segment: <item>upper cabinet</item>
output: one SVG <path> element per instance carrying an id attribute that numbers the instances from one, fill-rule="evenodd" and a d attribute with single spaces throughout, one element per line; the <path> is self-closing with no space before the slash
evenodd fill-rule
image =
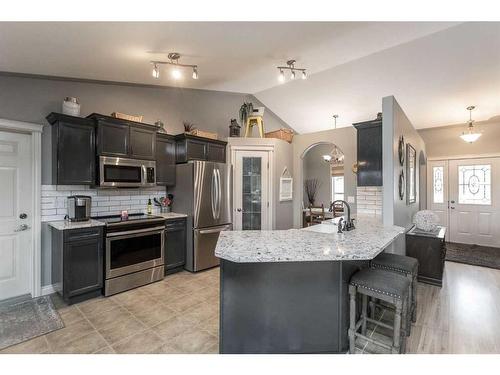
<path id="1" fill-rule="evenodd" d="M 95 120 L 97 127 L 97 151 L 98 155 L 119 157 L 125 157 L 148 160 L 155 160 L 156 136 L 156 127 L 149 125 L 115 118 L 94 113 L 87 117 Z"/>
<path id="2" fill-rule="evenodd" d="M 176 166 L 176 157 L 175 150 L 176 144 L 174 136 L 158 133 L 156 139 L 156 179 L 157 185 L 175 186 Z"/>
<path id="3" fill-rule="evenodd" d="M 227 142 L 200 137 L 188 134 L 180 134 L 175 136 L 176 144 L 176 159 L 177 163 L 184 163 L 191 160 L 198 160 L 211 161 L 225 163 L 226 161 L 226 148 Z"/>
<path id="4" fill-rule="evenodd" d="M 380 119 L 358 123 L 352 124 L 357 130 L 357 186 L 382 186 L 382 120 Z"/>
<path id="5" fill-rule="evenodd" d="M 95 182 L 95 157 L 96 153 L 95 142 L 95 126 L 92 120 L 55 113 L 51 113 L 46 118 L 48 122 L 52 125 L 52 183 L 55 185 L 93 185 Z"/>

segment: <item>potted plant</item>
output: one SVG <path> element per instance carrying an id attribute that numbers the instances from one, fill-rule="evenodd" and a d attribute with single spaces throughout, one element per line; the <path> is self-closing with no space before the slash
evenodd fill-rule
<path id="1" fill-rule="evenodd" d="M 244 126 L 246 126 L 247 118 L 253 114 L 254 106 L 253 108 L 253 103 L 249 102 L 244 102 L 239 111 L 240 123 Z"/>
<path id="2" fill-rule="evenodd" d="M 195 126 L 193 123 L 187 121 L 183 121 L 184 131 L 186 133 L 190 133 L 197 128 Z"/>

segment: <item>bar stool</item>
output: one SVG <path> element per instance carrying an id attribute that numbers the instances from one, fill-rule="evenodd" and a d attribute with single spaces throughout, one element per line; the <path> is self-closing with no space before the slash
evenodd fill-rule
<path id="1" fill-rule="evenodd" d="M 245 137 L 247 137 L 251 135 L 253 126 L 257 126 L 259 131 L 260 138 L 264 138 L 264 124 L 262 116 L 250 116 L 247 118 L 245 132 Z"/>
<path id="2" fill-rule="evenodd" d="M 408 317 L 407 311 L 408 307 L 408 293 L 410 285 L 410 281 L 405 277 L 397 273 L 384 271 L 385 270 L 368 268 L 357 272 L 351 277 L 349 288 L 350 300 L 350 327 L 348 332 L 349 338 L 349 350 L 351 354 L 355 352 L 355 341 L 357 336 L 367 341 L 385 348 L 389 350 L 394 354 L 405 352 L 406 344 L 406 321 Z M 375 320 L 368 317 L 367 311 L 368 297 L 376 298 L 394 306 L 395 312 L 393 326 Z M 367 322 L 370 322 L 393 330 L 392 346 L 367 336 L 366 334 Z M 356 300 L 359 293 L 362 297 L 362 306 L 360 319 L 356 321 L 357 310 L 356 309 Z M 357 332 L 361 326 L 361 333 Z"/>
<path id="3" fill-rule="evenodd" d="M 417 284 L 418 268 L 419 264 L 417 259 L 411 257 L 389 253 L 381 253 L 371 261 L 371 267 L 377 269 L 381 269 L 401 274 L 408 278 L 411 283 L 409 294 L 409 300 L 411 301 L 411 305 L 409 308 L 408 313 L 410 317 L 407 321 L 408 325 L 407 330 L 408 335 L 410 334 L 411 326 L 411 322 L 416 322 L 417 308 L 416 288 Z M 370 309 L 371 317 L 374 318 L 375 309 L 375 305 L 374 301 L 370 301 Z"/>

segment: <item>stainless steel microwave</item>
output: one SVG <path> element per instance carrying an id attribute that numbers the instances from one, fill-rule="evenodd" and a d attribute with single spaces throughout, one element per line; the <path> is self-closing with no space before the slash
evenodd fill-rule
<path id="1" fill-rule="evenodd" d="M 143 160 L 115 157 L 99 156 L 99 187 L 145 187 L 156 186 L 156 162 L 154 161 Z"/>

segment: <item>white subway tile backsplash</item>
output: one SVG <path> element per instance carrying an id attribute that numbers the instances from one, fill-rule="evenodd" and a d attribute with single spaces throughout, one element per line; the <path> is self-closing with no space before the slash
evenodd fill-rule
<path id="1" fill-rule="evenodd" d="M 357 212 L 362 214 L 375 215 L 382 215 L 382 187 L 372 186 L 374 187 L 357 187 Z"/>
<path id="2" fill-rule="evenodd" d="M 110 215 L 119 214 L 123 210 L 127 210 L 131 213 L 139 213 L 145 211 L 148 200 L 156 197 L 165 196 L 167 191 L 163 188 L 135 189 L 94 189 L 86 186 L 62 185 L 42 185 L 42 221 L 47 221 L 62 220 L 67 213 L 67 197 L 71 195 L 86 195 L 91 196 L 92 201 L 91 210 L 91 215 Z"/>

